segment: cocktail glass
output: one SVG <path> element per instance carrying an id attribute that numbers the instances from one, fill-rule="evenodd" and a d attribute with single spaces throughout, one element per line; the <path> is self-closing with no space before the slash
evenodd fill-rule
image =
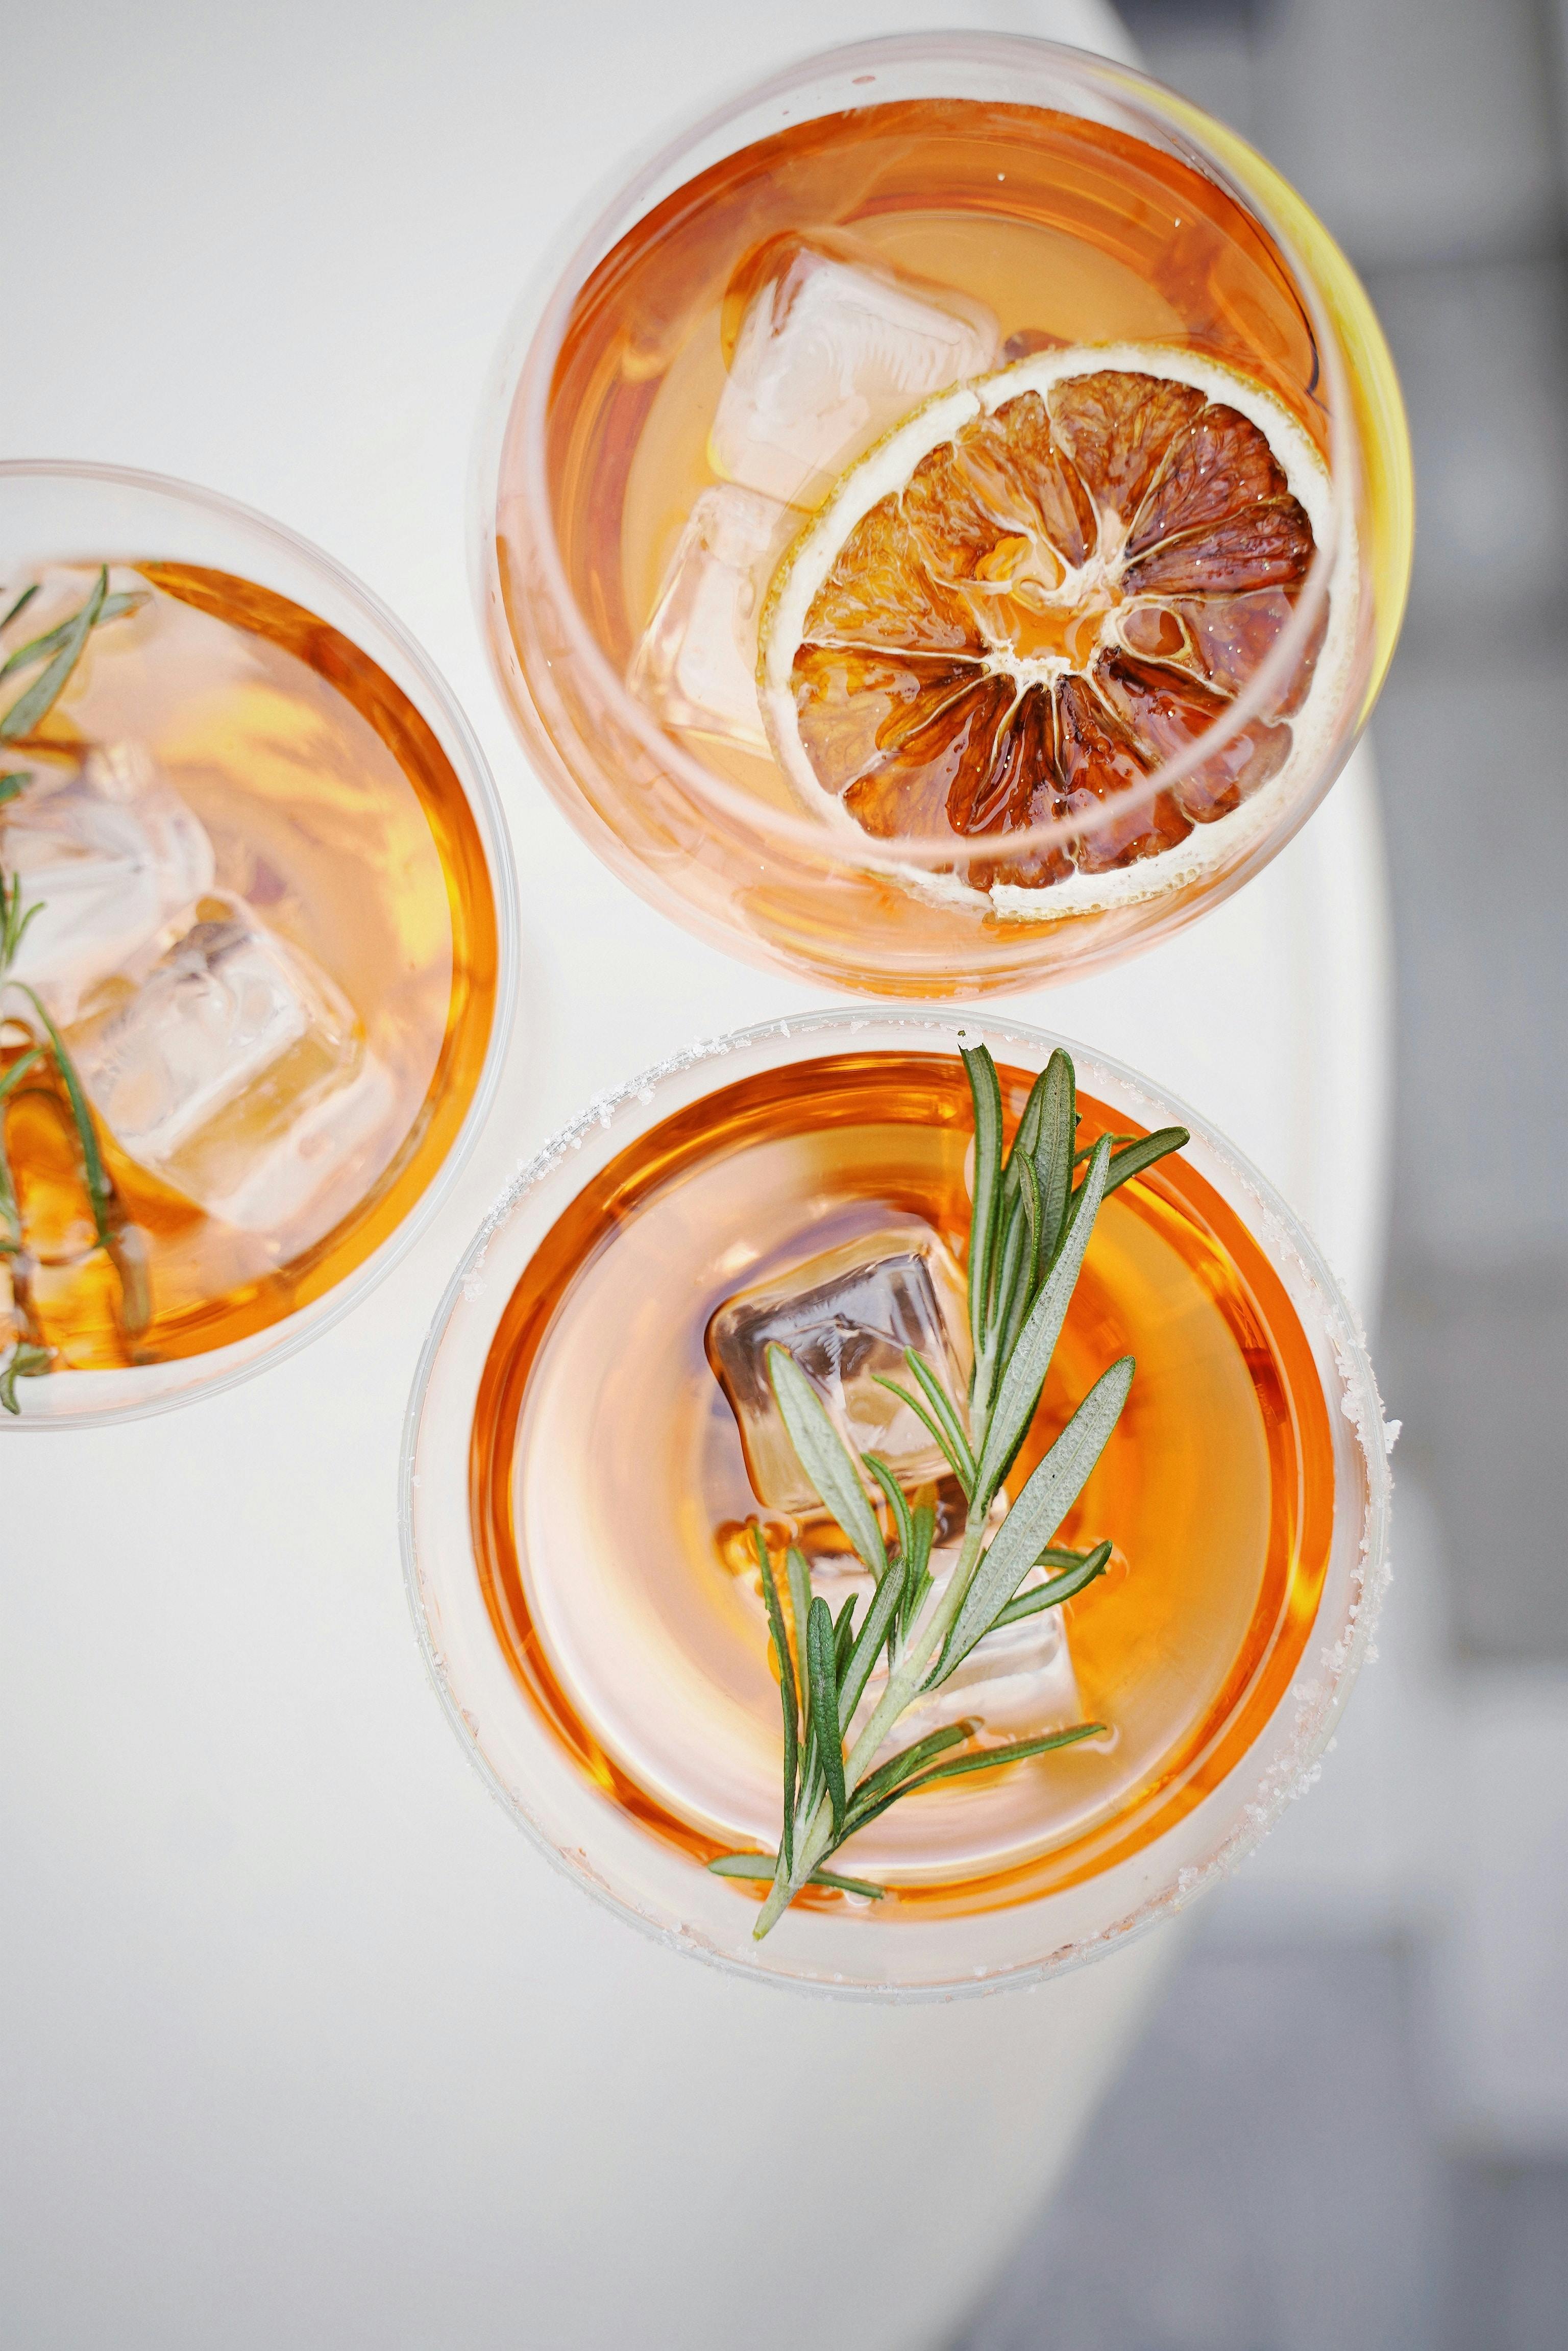
<path id="1" fill-rule="evenodd" d="M 872 993 L 969 997 L 1097 968 L 1187 923 L 1257 872 L 1305 820 L 1345 760 L 1386 672 L 1403 609 L 1412 538 L 1409 455 L 1397 386 L 1382 333 L 1345 258 L 1294 192 L 1241 140 L 1178 97 L 1121 66 L 1033 39 L 950 33 L 878 40 L 805 60 L 707 116 L 638 167 L 520 308 L 504 349 L 476 467 L 476 585 L 492 659 L 515 724 L 546 784 L 598 852 L 652 903 L 730 950 Z M 832 468 L 906 409 L 930 398 L 944 371 L 897 305 L 927 300 L 956 311 L 954 370 L 1053 363 L 1057 345 L 1103 347 L 1105 365 L 1170 368 L 1218 402 L 1243 377 L 1281 428 L 1312 444 L 1313 551 L 1283 589 L 1257 588 L 1258 638 L 1215 650 L 1212 607 L 1134 616 L 1120 555 L 1051 591 L 1090 616 L 1088 644 L 1195 660 L 1228 694 L 1171 727 L 1155 709 L 1136 775 L 1098 739 L 1089 785 L 1028 801 L 1039 817 L 998 841 L 1008 727 L 1032 758 L 1027 707 L 1000 721 L 988 790 L 941 805 L 954 746 L 945 736 L 913 799 L 892 793 L 856 815 L 791 718 L 802 673 L 787 667 L 794 627 L 768 609 L 808 533 L 840 496 Z M 780 319 L 827 265 L 859 270 L 883 308 L 864 326 L 867 376 L 849 365 L 822 298 L 830 369 L 843 361 L 847 441 L 803 483 L 719 413 L 760 299 Z M 901 705 L 927 674 L 863 672 L 852 758 L 882 759 Z M 1036 652 L 1006 674 L 1049 684 L 1091 654 L 1040 629 L 1039 606 L 1011 631 Z M 1095 794 L 1113 768 L 1115 834 L 1085 841 Z M 1146 669 L 1137 688 L 1145 716 L 1161 697 Z M 1017 538 L 980 568 L 1017 566 Z M 785 643 L 776 674 L 758 630 Z M 839 726 L 831 680 L 819 724 Z"/>
<path id="2" fill-rule="evenodd" d="M 1381 1406 L 1358 1327 L 1311 1239 L 1267 1182 L 1198 1117 L 1124 1067 L 1080 1051 L 1076 1074 L 1085 1118 L 1124 1134 L 1183 1123 L 1193 1140 L 1103 1209 L 1037 1424 L 1054 1426 L 1112 1357 L 1137 1354 L 1132 1401 L 1082 1503 L 1085 1541 L 1114 1539 L 1117 1563 L 1047 1640 L 954 1700 L 1011 1737 L 1092 1717 L 1109 1737 L 992 1775 L 995 1793 L 921 1794 L 850 1843 L 835 1866 L 886 1886 L 883 1901 L 814 1890 L 756 1941 L 759 1892 L 709 1873 L 715 1855 L 777 1847 L 781 1739 L 750 1527 L 809 1546 L 830 1592 L 844 1590 L 831 1525 L 753 1497 L 714 1363 L 718 1313 L 731 1298 L 810 1288 L 855 1258 L 878 1267 L 961 1249 L 967 1121 L 955 1019 L 867 1008 L 779 1022 L 695 1048 L 597 1101 L 521 1174 L 480 1230 L 435 1316 L 405 1425 L 402 1515 L 408 1589 L 420 1641 L 456 1733 L 497 1796 L 558 1867 L 629 1919 L 684 1950 L 738 1971 L 855 1995 L 943 1996 L 1038 1977 L 1094 1956 L 1174 1911 L 1234 1865 L 1310 1777 L 1366 1650 L 1385 1578 L 1389 1482 Z M 961 1035 L 995 1054 L 1010 1119 L 1057 1040 L 995 1019 L 965 1019 Z"/>
<path id="3" fill-rule="evenodd" d="M 505 823 L 482 751 L 446 684 L 392 613 L 335 561 L 283 528 L 215 494 L 152 475 L 90 464 L 0 465 L 0 576 L 12 587 L 62 567 L 78 567 L 84 593 L 104 563 L 118 589 L 159 591 L 158 613 L 190 632 L 192 674 L 166 649 L 139 684 L 102 688 L 122 654 L 107 624 L 47 723 L 42 753 L 8 743 L 9 766 L 66 778 L 74 750 L 102 767 L 82 789 L 109 825 L 98 873 L 90 835 L 35 852 L 23 895 L 58 899 L 72 872 L 112 899 L 117 866 L 139 872 L 141 793 L 201 850 L 198 893 L 117 974 L 100 954 L 81 1003 L 56 1010 L 94 1102 L 99 1137 L 138 1238 L 152 1297 L 111 1364 L 60 1347 L 46 1374 L 20 1379 L 2 1427 L 80 1425 L 134 1417 L 234 1384 L 330 1326 L 402 1256 L 436 1211 L 473 1147 L 498 1081 L 517 988 L 515 889 Z M 362 1058 L 349 1106 L 357 1193 L 319 1195 L 276 1227 L 245 1188 L 243 1128 L 257 1088 L 285 1088 L 298 1073 L 288 1053 L 326 1052 L 311 1022 Z M 104 1102 L 172 1134 L 167 1094 L 183 1083 L 219 1102 L 194 1139 L 205 1155 L 206 1206 L 183 1190 L 185 1139 L 156 1173 L 120 1148 Z M 287 1174 L 293 1204 L 317 1181 L 309 1159 L 341 1147 L 329 1078 L 302 1097 L 313 1124 Z M 63 1297 L 95 1255 L 90 1229 L 42 1250 L 33 1286 Z M 225 1097 L 221 1053 L 234 1050 L 256 1065 L 236 1098 Z M 37 831 L 25 795 L 0 809 L 0 864 L 16 824 Z M 209 1033 L 219 1007 L 233 1033 L 220 1046 Z M 204 1284 L 199 1265 L 222 1261 L 230 1278 Z M 14 992 L 5 1008 L 37 1019 Z M 96 739 L 108 716 L 118 739 Z M 34 883 L 38 855 L 52 879 Z"/>

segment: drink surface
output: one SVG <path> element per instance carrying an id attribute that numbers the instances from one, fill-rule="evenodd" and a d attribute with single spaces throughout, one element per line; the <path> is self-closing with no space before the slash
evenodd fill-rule
<path id="1" fill-rule="evenodd" d="M 853 1417 L 868 1408 L 855 1314 L 878 1321 L 877 1295 L 915 1327 L 949 1292 L 967 1237 L 968 1092 L 957 1063 L 935 1055 L 838 1054 L 742 1081 L 653 1128 L 586 1187 L 543 1241 L 502 1315 L 480 1390 L 470 1455 L 473 1533 L 492 1623 L 520 1686 L 588 1778 L 653 1834 L 696 1855 L 777 1844 L 780 1795 L 780 1717 L 749 1527 L 761 1522 L 774 1552 L 799 1539 L 831 1604 L 858 1587 L 832 1524 L 802 1502 L 759 1423 L 743 1444 L 731 1396 L 747 1409 L 736 1351 L 750 1325 L 772 1333 L 791 1301 L 820 1334 L 794 1350 L 818 1376 L 831 1292 L 842 1301 L 825 1391 Z M 1026 1621 L 939 1693 L 930 1722 L 905 1718 L 899 1740 L 964 1715 L 981 1723 L 981 1740 L 1015 1740 L 1092 1719 L 1109 1726 L 1105 1738 L 911 1799 L 854 1839 L 842 1865 L 895 1890 L 876 1916 L 1009 1904 L 1089 1875 L 1155 1838 L 1235 1763 L 1279 1701 L 1308 1638 L 1327 1562 L 1334 1482 L 1322 1384 L 1301 1324 L 1258 1246 L 1211 1187 L 1178 1160 L 1124 1187 L 1103 1209 L 1036 1424 L 1009 1482 L 1015 1490 L 1094 1377 L 1123 1352 L 1138 1359 L 1130 1404 L 1060 1540 L 1116 1543 L 1111 1572 L 1064 1609 Z M 961 1534 L 961 1499 L 938 1485 L 939 1543 Z M 1022 1108 L 1029 1074 L 1002 1071 L 1009 1123 Z M 1102 1114 L 1082 1096 L 1085 1144 Z M 961 1332 L 946 1375 L 961 1379 Z"/>
<path id="2" fill-rule="evenodd" d="M 4 1332 L 51 1349 L 53 1369 L 107 1369 L 200 1353 L 265 1328 L 343 1280 L 403 1220 L 447 1155 L 477 1083 L 489 1039 L 497 977 L 496 919 L 483 847 L 455 771 L 413 704 L 357 645 L 298 605 L 229 574 L 157 562 L 110 563 L 110 590 L 138 601 L 95 631 L 64 694 L 33 737 L 6 747 L 26 783 L 0 807 L 0 862 L 40 911 L 23 937 L 11 977 L 34 987 L 57 1022 L 88 1098 L 110 1183 L 118 1253 L 98 1247 L 80 1149 L 58 1071 L 46 1060 L 5 1097 L 4 1138 L 20 1218 Z M 97 566 L 40 568 L 40 593 L 6 633 L 5 653 L 85 602 Z M 0 1073 L 16 1064 L 39 1026 L 27 999 L 13 988 L 0 1040 Z"/>
<path id="3" fill-rule="evenodd" d="M 1264 382 L 1326 450 L 1315 344 L 1291 273 L 1261 228 L 1214 182 L 1154 145 L 1076 116 L 954 100 L 916 100 L 809 122 L 732 156 L 649 214 L 599 269 L 577 304 L 558 365 L 550 413 L 549 461 L 558 532 L 580 602 L 612 656 L 626 661 L 650 615 L 676 540 L 700 493 L 722 480 L 709 460 L 709 438 L 738 323 L 737 266 L 770 236 L 818 228 L 845 230 L 897 268 L 988 306 L 1015 357 L 1038 338 L 1075 344 L 1173 340 L 1212 356 Z"/>
<path id="4" fill-rule="evenodd" d="M 777 807 L 800 808 L 776 726 L 749 702 L 758 616 L 784 551 L 851 461 L 934 392 L 1066 347 L 1111 346 L 1166 354 L 1151 364 L 1211 363 L 1259 388 L 1320 461 L 1329 447 L 1318 351 L 1292 276 L 1262 229 L 1215 181 L 1152 144 L 1101 124 L 1044 109 L 930 99 L 878 106 L 800 124 L 719 163 L 647 215 L 602 264 L 578 300 L 556 370 L 549 413 L 549 467 L 558 537 L 579 604 L 610 657 L 672 730 L 709 766 Z M 1015 601 L 1009 642 L 1039 651 L 1038 618 Z M 1302 574 L 1253 565 L 1249 583 L 1295 592 Z M 1158 653 L 1161 630 L 1147 613 L 1126 641 Z M 1097 627 L 1101 602 L 1088 594 L 1082 606 Z"/>

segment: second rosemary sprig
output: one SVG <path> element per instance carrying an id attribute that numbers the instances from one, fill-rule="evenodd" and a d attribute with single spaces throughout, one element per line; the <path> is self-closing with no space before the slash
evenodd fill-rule
<path id="1" fill-rule="evenodd" d="M 43 900 L 25 904 L 22 876 L 8 876 L 0 862 L 0 1019 L 13 992 L 24 998 L 31 1010 L 22 1019 L 34 1036 L 0 1076 L 0 1255 L 19 1260 L 24 1251 L 21 1216 L 4 1141 L 5 1101 L 46 1063 L 53 1061 L 78 1139 L 86 1193 L 98 1246 L 110 1257 L 120 1282 L 123 1326 L 133 1334 L 145 1328 L 150 1313 L 141 1234 L 124 1216 L 106 1166 L 84 1089 L 57 1026 L 32 986 L 16 977 L 13 968 L 30 925 L 43 910 Z M 34 736 L 67 686 L 96 627 L 135 610 L 147 600 L 141 592 L 110 593 L 107 566 L 101 568 L 85 603 L 69 618 L 17 648 L 0 665 L 0 680 L 33 666 L 39 672 L 0 716 L 0 748 L 22 744 Z M 17 1414 L 16 1382 L 49 1371 L 53 1352 L 27 1335 L 25 1315 L 23 1331 L 0 1362 L 0 1409 Z M 16 799 L 32 778 L 31 770 L 0 771 L 0 805 Z M 0 632 L 19 617 L 38 591 L 36 585 L 22 590 L 0 620 Z"/>
<path id="2" fill-rule="evenodd" d="M 998 1512 L 998 1498 L 1031 1426 L 1100 1207 L 1112 1191 L 1189 1140 L 1180 1127 L 1134 1139 L 1106 1134 L 1080 1153 L 1075 1070 L 1060 1048 L 1035 1083 L 1006 1155 L 1000 1080 L 988 1048 L 961 1049 L 975 1112 L 975 1167 L 967 1277 L 973 1371 L 962 1409 L 933 1366 L 906 1350 L 910 1385 L 883 1381 L 926 1426 L 965 1495 L 968 1516 L 958 1558 L 943 1589 L 933 1583 L 934 1512 L 913 1505 L 882 1457 L 852 1453 L 806 1375 L 781 1345 L 768 1349 L 768 1377 L 802 1469 L 875 1585 L 860 1625 L 852 1597 L 834 1616 L 795 1546 L 785 1560 L 793 1644 L 761 1529 L 754 1531 L 770 1633 L 779 1667 L 784 1737 L 784 1801 L 778 1854 L 718 1855 L 709 1865 L 716 1874 L 770 1882 L 754 1931 L 760 1938 L 809 1883 L 878 1896 L 882 1888 L 826 1871 L 828 1858 L 894 1802 L 936 1782 L 1022 1761 L 1093 1737 L 1106 1727 L 1091 1721 L 1003 1746 L 970 1747 L 978 1725 L 962 1718 L 883 1759 L 897 1720 L 920 1698 L 940 1687 L 979 1644 L 1009 1624 L 1076 1596 L 1103 1573 L 1113 1552 L 1109 1540 L 1083 1552 L 1058 1549 L 1051 1541 L 1097 1462 L 1131 1389 L 1133 1359 L 1113 1362 L 1089 1391 L 1015 1498 Z M 884 1656 L 884 1687 L 848 1748 L 857 1711 Z M 871 1494 L 879 1492 L 893 1533 L 886 1538 Z M 1048 1580 L 1026 1589 L 1026 1578 L 1042 1567 Z"/>

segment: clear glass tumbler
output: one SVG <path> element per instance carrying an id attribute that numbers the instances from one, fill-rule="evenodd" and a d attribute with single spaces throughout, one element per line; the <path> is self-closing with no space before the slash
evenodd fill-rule
<path id="1" fill-rule="evenodd" d="M 503 350 L 476 464 L 476 586 L 496 675 L 536 768 L 585 837 L 649 901 L 729 950 L 875 994 L 967 997 L 1086 972 L 1182 926 L 1256 872 L 1303 821 L 1342 766 L 1381 685 L 1403 612 L 1411 547 L 1410 460 L 1396 378 L 1364 289 L 1323 227 L 1261 156 L 1173 92 L 1109 61 L 1029 38 L 957 34 L 894 37 L 808 59 L 705 118 L 638 167 L 520 308 Z M 1098 505 L 1083 546 L 1043 550 L 1039 512 L 991 506 L 986 555 L 967 540 L 929 595 L 961 594 L 922 635 L 857 573 L 855 611 L 870 626 L 846 714 L 843 664 L 812 671 L 828 597 L 884 505 L 984 415 L 1029 392 L 1048 402 L 1096 368 L 1145 371 L 1249 446 L 1255 495 L 1277 517 L 1285 486 L 1312 519 L 1291 557 L 1258 538 L 1236 556 L 1239 509 L 1194 535 L 1209 455 L 1191 442 L 1177 547 L 1140 554 L 1153 508 Z M 756 434 L 798 429 L 768 410 L 801 366 L 818 372 L 801 399 L 837 418 L 838 455 L 805 477 Z M 963 653 L 988 747 L 973 780 L 936 643 Z M 1121 668 L 1111 716 L 1082 682 L 1113 653 Z M 816 357 L 784 327 L 815 301 Z"/>
<path id="2" fill-rule="evenodd" d="M 42 901 L 9 972 L 3 1046 L 11 1207 L 4 1220 L 2 1374 L 16 1344 L 42 1341 L 38 1375 L 18 1378 L 1 1430 L 128 1419 L 230 1384 L 296 1349 L 342 1314 L 412 1246 L 471 1151 L 497 1085 L 517 991 L 515 888 L 506 826 L 482 751 L 448 687 L 392 614 L 336 562 L 285 528 L 211 492 L 152 475 L 88 464 L 0 465 L 0 563 L 11 657 L 37 632 L 34 613 L 82 603 L 101 564 L 130 610 L 102 624 L 37 734 L 5 745 L 10 786 L 0 807 L 0 862 L 26 903 Z M 81 1215 L 81 1167 L 48 1055 L 17 1069 L 42 1034 L 32 975 L 84 1086 L 111 1189 L 111 1248 Z M 38 674 L 37 655 L 0 692 L 7 711 Z"/>
<path id="3" fill-rule="evenodd" d="M 506 1809 L 571 1880 L 665 1942 L 736 1971 L 852 1995 L 941 1997 L 1034 1978 L 1092 1957 L 1177 1908 L 1253 1845 L 1312 1771 L 1365 1652 L 1385 1579 L 1389 1486 L 1382 1409 L 1358 1328 L 1312 1242 L 1267 1182 L 1202 1121 L 1134 1071 L 1079 1052 L 1080 1109 L 1123 1134 L 1184 1123 L 1191 1144 L 1107 1206 L 1095 1228 L 1040 1416 L 1052 1424 L 1112 1357 L 1135 1344 L 1133 1399 L 1083 1499 L 1089 1531 L 1126 1547 L 1019 1686 L 993 1681 L 953 1701 L 995 1723 L 1043 1705 L 1109 1725 L 1108 1738 L 993 1776 L 993 1795 L 916 1796 L 851 1841 L 834 1867 L 883 1884 L 896 1899 L 824 1893 L 754 1939 L 759 1894 L 705 1866 L 716 1854 L 777 1848 L 782 1740 L 750 1525 L 832 1552 L 832 1534 L 751 1500 L 705 1334 L 729 1297 L 766 1273 L 781 1235 L 827 1249 L 868 1228 L 915 1247 L 911 1212 L 961 1225 L 969 1121 L 956 1040 L 990 1046 L 1012 1118 L 1057 1040 L 1030 1029 L 866 1008 L 779 1022 L 698 1047 L 597 1101 L 519 1176 L 481 1228 L 435 1316 L 408 1407 L 401 1516 L 411 1608 L 433 1677 L 461 1742 Z"/>

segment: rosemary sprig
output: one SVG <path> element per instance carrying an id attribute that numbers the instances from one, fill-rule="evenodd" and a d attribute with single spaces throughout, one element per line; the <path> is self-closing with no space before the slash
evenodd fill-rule
<path id="1" fill-rule="evenodd" d="M 977 1723 L 961 1719 L 879 1762 L 894 1724 L 915 1701 L 941 1687 L 981 1642 L 1004 1626 L 1075 1597 L 1105 1571 L 1113 1552 L 1108 1540 L 1083 1552 L 1055 1546 L 1052 1538 L 1094 1468 L 1127 1397 L 1135 1366 L 1129 1356 L 1111 1364 L 1086 1395 L 1015 1498 L 997 1510 L 1006 1479 L 1030 1429 L 1099 1209 L 1110 1193 L 1189 1140 L 1175 1126 L 1138 1139 L 1107 1134 L 1078 1151 L 1075 1069 L 1059 1048 L 1032 1089 L 1009 1150 L 1004 1156 L 1001 1082 L 988 1048 L 961 1049 L 974 1106 L 976 1150 L 967 1301 L 974 1362 L 964 1414 L 934 1368 L 906 1350 L 910 1385 L 883 1381 L 925 1425 L 966 1497 L 968 1520 L 956 1566 L 939 1594 L 929 1570 L 936 1522 L 930 1505 L 913 1507 L 886 1460 L 850 1450 L 809 1380 L 781 1345 L 768 1349 L 768 1379 L 802 1469 L 875 1584 L 870 1606 L 857 1627 L 852 1597 L 834 1621 L 797 1547 L 786 1554 L 792 1643 L 761 1528 L 753 1529 L 772 1645 L 778 1657 L 784 1731 L 783 1815 L 777 1855 L 721 1855 L 708 1865 L 717 1875 L 769 1883 L 753 1933 L 760 1939 L 808 1884 L 880 1898 L 884 1889 L 824 1869 L 837 1849 L 894 1802 L 936 1783 L 1053 1752 L 1103 1732 L 1097 1721 L 993 1747 L 973 1747 Z M 886 1656 L 884 1687 L 858 1733 L 852 1727 L 877 1664 Z M 891 1524 L 890 1544 L 866 1488 L 879 1489 Z"/>
<path id="2" fill-rule="evenodd" d="M 83 631 L 78 643 L 75 635 L 88 609 L 17 648 L 0 665 L 0 681 L 34 663 L 70 649 L 72 666 L 90 628 L 135 611 L 148 601 L 148 590 L 105 593 L 95 618 Z M 34 591 L 30 590 L 12 609 L 0 629 L 8 624 Z M 16 728 L 14 732 L 31 731 L 39 722 L 39 716 L 30 716 L 26 729 Z M 100 570 L 100 585 L 107 591 L 107 575 Z M 68 666 L 63 674 L 62 683 L 70 674 Z"/>
<path id="3" fill-rule="evenodd" d="M 124 1325 L 132 1334 L 145 1328 L 150 1317 L 144 1256 L 140 1232 L 117 1212 L 117 1194 L 105 1166 L 84 1088 L 57 1027 L 35 989 L 12 971 L 28 927 L 45 905 L 42 900 L 24 905 L 22 879 L 0 868 L 0 1001 L 13 990 L 26 998 L 42 1036 L 0 1075 L 0 1255 L 19 1258 L 25 1246 L 18 1202 L 4 1140 L 4 1102 L 21 1080 L 47 1058 L 54 1061 L 76 1132 L 97 1244 L 107 1252 L 119 1276 Z M 47 665 L 0 717 L 0 744 L 18 742 L 34 734 L 64 690 L 95 627 L 138 608 L 146 599 L 141 593 L 109 594 L 107 567 L 100 567 L 94 587 L 78 613 L 20 648 L 0 666 L 0 678 L 42 661 Z M 24 1336 L 16 1338 L 0 1367 L 0 1409 L 17 1414 L 16 1380 L 47 1373 L 52 1363 L 52 1350 Z M 16 797 L 29 778 L 24 771 L 0 774 L 0 805 Z M 36 583 L 20 593 L 0 622 L 1 631 L 16 619 L 38 590 Z"/>
<path id="4" fill-rule="evenodd" d="M 37 659 L 47 648 L 53 649 L 45 669 L 0 717 L 0 742 L 20 741 L 34 734 L 63 691 L 109 600 L 107 566 L 100 568 L 96 583 L 84 606 L 59 629 L 21 649 L 16 660 Z M 6 671 L 16 664 L 7 661 Z"/>
<path id="5" fill-rule="evenodd" d="M 19 1339 L 13 1346 L 0 1372 L 0 1406 L 14 1416 L 19 1414 L 20 1406 L 16 1392 L 17 1378 L 41 1375 L 50 1369 L 53 1351 Z"/>
<path id="6" fill-rule="evenodd" d="M 26 929 L 37 914 L 44 909 L 42 900 L 23 907 L 21 876 L 16 876 L 8 883 L 0 868 L 0 979 L 8 972 L 18 952 Z"/>
<path id="7" fill-rule="evenodd" d="M 12 603 L 0 622 L 0 632 L 4 632 L 20 614 L 39 592 L 39 583 L 34 582 L 23 590 Z"/>

